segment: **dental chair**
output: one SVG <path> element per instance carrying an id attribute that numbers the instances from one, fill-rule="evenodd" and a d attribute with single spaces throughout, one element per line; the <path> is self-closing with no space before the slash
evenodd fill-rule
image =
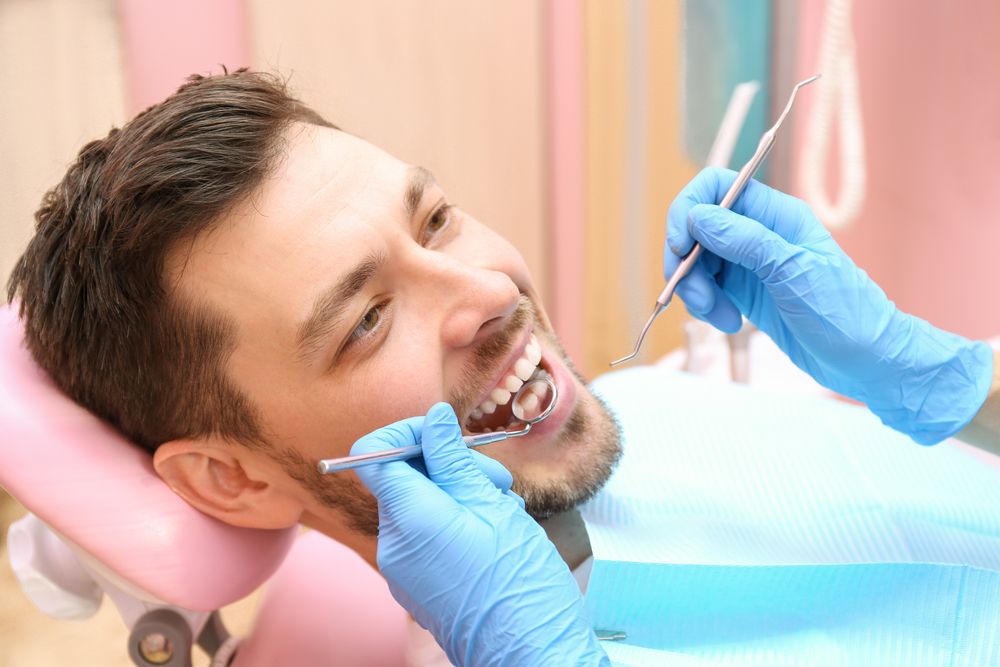
<path id="1" fill-rule="evenodd" d="M 134 664 L 144 666 L 191 667 L 193 646 L 198 645 L 210 656 L 212 667 L 359 665 L 403 665 L 407 614 L 395 603 L 381 577 L 349 549 L 317 533 L 288 530 L 256 530 L 231 527 L 200 513 L 174 494 L 155 474 L 150 456 L 60 392 L 22 346 L 23 331 L 14 305 L 0 306 L 0 484 L 30 512 L 11 526 L 7 538 L 10 562 L 24 592 L 44 613 L 59 619 L 84 619 L 96 612 L 105 596 L 113 602 L 130 631 L 126 650 Z M 251 635 L 241 640 L 228 634 L 217 611 L 267 584 Z"/>

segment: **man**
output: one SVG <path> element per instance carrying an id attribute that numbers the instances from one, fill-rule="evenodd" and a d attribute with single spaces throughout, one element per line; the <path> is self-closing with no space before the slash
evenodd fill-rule
<path id="1" fill-rule="evenodd" d="M 482 450 L 508 467 L 529 513 L 544 523 L 568 566 L 577 568 L 591 553 L 576 507 L 603 485 L 620 453 L 618 431 L 611 417 L 584 385 L 561 350 L 524 260 L 512 245 L 451 203 L 428 170 L 401 162 L 361 139 L 342 132 L 288 95 L 278 79 L 242 71 L 215 77 L 196 77 L 173 96 L 83 149 L 61 183 L 48 193 L 37 215 L 37 232 L 11 275 L 9 297 L 19 297 L 29 350 L 66 393 L 152 453 L 157 473 L 194 507 L 229 524 L 267 529 L 304 523 L 351 547 L 375 566 L 378 522 L 375 500 L 350 472 L 322 478 L 315 469 L 317 459 L 347 455 L 354 441 L 386 424 L 425 413 L 438 400 L 452 404 L 468 433 L 504 424 L 510 416 L 510 393 L 539 366 L 552 376 L 562 393 L 558 410 L 527 437 Z"/>
<path id="2" fill-rule="evenodd" d="M 485 486 L 473 461 L 504 491 L 511 483 L 572 569 L 590 557 L 590 542 L 576 508 L 604 485 L 621 452 L 615 422 L 572 372 L 557 343 L 523 261 L 508 243 L 450 204 L 430 175 L 334 128 L 292 98 L 270 77 L 243 72 L 193 82 L 105 139 L 88 145 L 38 213 L 38 231 L 12 276 L 10 295 L 20 296 L 29 348 L 65 391 L 152 452 L 158 474 L 193 506 L 234 526 L 281 527 L 301 522 L 334 537 L 391 572 L 435 555 L 438 577 L 412 577 L 398 595 L 460 664 L 487 664 L 487 654 L 501 662 L 527 648 L 593 665 L 602 661 L 566 568 L 510 496 Z M 562 397 L 555 413 L 527 437 L 486 450 L 511 472 L 512 478 L 459 446 L 458 434 L 502 426 L 509 419 L 509 393 L 539 365 L 555 379 Z M 379 507 L 352 475 L 319 477 L 316 460 L 384 446 L 423 440 L 428 475 L 456 502 L 425 516 L 422 503 L 438 497 L 402 463 L 366 473 L 366 482 L 379 493 Z M 557 605 L 534 594 L 538 581 L 559 593 Z M 710 525 L 694 514 L 698 531 L 677 534 L 680 545 Z M 953 415 L 951 433 L 969 420 L 968 410 Z M 663 405 L 645 390 L 647 416 Z M 376 544 L 381 509 L 385 542 Z M 713 316 L 720 298 L 699 311 Z M 512 601 L 534 601 L 527 614 Z"/>

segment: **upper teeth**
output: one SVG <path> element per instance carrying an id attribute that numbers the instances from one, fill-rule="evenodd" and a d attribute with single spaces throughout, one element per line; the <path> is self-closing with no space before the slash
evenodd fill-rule
<path id="1" fill-rule="evenodd" d="M 534 373 L 541 359 L 541 348 L 534 334 L 531 334 L 529 341 L 521 357 L 514 363 L 513 374 L 505 375 L 482 403 L 469 414 L 472 419 L 479 419 L 485 414 L 492 414 L 498 406 L 505 405 L 510 401 L 511 397 Z"/>

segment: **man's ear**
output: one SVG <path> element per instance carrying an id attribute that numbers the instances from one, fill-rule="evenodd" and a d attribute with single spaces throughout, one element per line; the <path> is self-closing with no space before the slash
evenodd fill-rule
<path id="1" fill-rule="evenodd" d="M 268 466 L 253 466 L 253 459 L 261 454 L 253 453 L 239 445 L 202 440 L 179 439 L 161 444 L 155 451 L 153 463 L 158 475 L 179 495 L 197 509 L 230 525 L 245 527 L 271 529 L 283 528 L 297 524 L 305 508 L 299 500 L 277 484 Z"/>

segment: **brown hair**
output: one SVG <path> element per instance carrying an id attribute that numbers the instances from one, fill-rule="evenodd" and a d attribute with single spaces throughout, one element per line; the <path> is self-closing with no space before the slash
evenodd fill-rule
<path id="1" fill-rule="evenodd" d="M 293 97 L 276 76 L 241 70 L 212 77 L 194 76 L 173 95 L 102 138 L 85 145 L 61 182 L 46 194 L 36 215 L 36 232 L 10 277 L 8 299 L 19 298 L 27 346 L 36 360 L 71 398 L 104 418 L 149 452 L 171 439 L 214 435 L 255 447 L 265 443 L 253 404 L 226 376 L 224 365 L 235 343 L 235 326 L 220 314 L 168 297 L 164 284 L 165 256 L 176 244 L 208 229 L 221 215 L 250 194 L 272 170 L 282 154 L 283 132 L 292 121 L 335 127 Z"/>

